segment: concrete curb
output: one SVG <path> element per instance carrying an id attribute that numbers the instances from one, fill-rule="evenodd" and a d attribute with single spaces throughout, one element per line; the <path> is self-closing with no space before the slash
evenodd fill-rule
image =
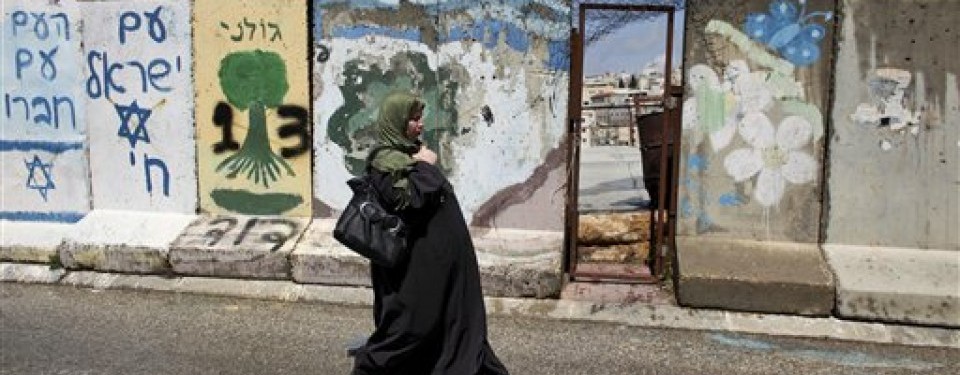
<path id="1" fill-rule="evenodd" d="M 488 314 L 618 324 L 641 327 L 719 331 L 797 337 L 819 338 L 914 346 L 960 348 L 960 330 L 947 328 L 910 326 L 841 320 L 834 318 L 821 318 L 697 309 L 660 305 L 632 304 L 608 304 L 578 301 L 489 297 L 485 298 Z M 131 275 L 81 271 L 52 270 L 47 265 L 0 263 L 0 274 L 3 282 L 22 282 L 67 285 L 87 288 L 161 291 L 300 302 L 317 302 L 361 306 L 370 306 L 373 294 L 368 288 L 299 284 L 289 281 Z"/>

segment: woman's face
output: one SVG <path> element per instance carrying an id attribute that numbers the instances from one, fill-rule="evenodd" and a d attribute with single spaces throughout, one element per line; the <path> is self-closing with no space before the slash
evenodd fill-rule
<path id="1" fill-rule="evenodd" d="M 406 137 L 411 140 L 417 140 L 421 134 L 423 129 L 422 111 L 413 115 L 408 121 L 406 131 Z"/>

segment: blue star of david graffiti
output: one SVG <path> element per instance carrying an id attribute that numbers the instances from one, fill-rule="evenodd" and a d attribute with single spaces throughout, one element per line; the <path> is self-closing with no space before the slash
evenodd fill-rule
<path id="1" fill-rule="evenodd" d="M 25 160 L 25 164 L 28 169 L 29 175 L 26 182 L 26 187 L 29 189 L 37 190 L 45 202 L 46 202 L 48 198 L 47 194 L 49 190 L 55 189 L 55 186 L 51 176 L 52 163 L 43 163 L 38 155 L 34 155 L 33 160 L 29 162 Z M 38 180 L 37 176 L 38 168 L 42 175 L 42 183 Z"/>
<path id="2" fill-rule="evenodd" d="M 143 141 L 150 144 L 149 136 L 146 125 L 146 122 L 153 111 L 148 108 L 140 108 L 135 99 L 130 105 L 126 106 L 115 104 L 115 108 L 121 120 L 121 124 L 119 129 L 117 135 L 121 137 L 126 137 L 129 142 L 131 147 L 135 148 L 138 141 Z M 132 132 L 130 128 L 130 123 L 134 116 L 136 117 L 136 127 Z"/>

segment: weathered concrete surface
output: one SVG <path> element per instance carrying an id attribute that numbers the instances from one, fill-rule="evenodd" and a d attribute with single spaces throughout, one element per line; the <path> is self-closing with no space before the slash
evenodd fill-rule
<path id="1" fill-rule="evenodd" d="M 195 217 L 195 215 L 133 211 L 94 210 L 78 223 L 71 235 L 67 237 L 59 248 L 60 260 L 65 267 L 73 269 L 92 269 L 102 271 L 141 273 L 158 273 L 169 272 L 170 268 L 167 258 L 170 246 L 180 233 Z"/>
<path id="2" fill-rule="evenodd" d="M 0 220 L 0 261 L 26 262 L 33 263 L 44 263 L 48 262 L 57 255 L 57 248 L 61 243 L 71 232 L 75 227 L 71 224 L 50 223 L 42 222 L 24 222 Z"/>
<path id="3" fill-rule="evenodd" d="M 960 327 L 960 256 L 955 251 L 910 249 L 844 245 L 825 245 L 827 261 L 836 275 L 837 293 L 837 314 L 843 317 Z"/>
<path id="4" fill-rule="evenodd" d="M 485 295 L 495 297 L 522 297 L 545 298 L 559 296 L 562 284 L 561 259 L 563 244 L 563 232 L 509 229 L 471 228 L 473 240 L 476 251 Z"/>
<path id="5" fill-rule="evenodd" d="M 829 315 L 834 306 L 834 280 L 817 245 L 786 242 L 765 242 L 742 240 L 678 236 L 677 240 L 679 269 L 678 302 L 682 305 L 737 310 L 821 316 Z"/>
<path id="6" fill-rule="evenodd" d="M 179 274 L 250 278 L 289 279 L 291 266 L 289 256 L 309 223 L 310 218 L 287 217 L 220 216 L 202 216 L 186 228 L 170 249 L 169 261 L 174 271 Z"/>
<path id="7" fill-rule="evenodd" d="M 53 268 L 47 265 L 29 264 L 0 263 L 0 281 L 9 282 L 37 283 L 48 284 L 59 282 L 66 274 L 66 270 L 62 268 Z"/>
<path id="8" fill-rule="evenodd" d="M 832 113 L 833 135 L 830 139 L 830 159 L 827 186 L 830 200 L 824 225 L 826 243 L 903 248 L 952 250 L 960 252 L 960 142 L 960 88 L 957 78 L 960 73 L 960 62 L 955 53 L 960 41 L 960 28 L 956 27 L 960 1 L 905 0 L 897 2 L 896 11 L 867 0 L 844 0 L 840 43 L 837 55 L 835 100 Z"/>
<path id="9" fill-rule="evenodd" d="M 496 229 L 481 229 L 473 228 L 472 232 L 479 265 L 484 294 L 490 296 L 528 297 L 545 298 L 559 295 L 561 284 L 560 259 L 563 233 L 548 231 L 510 230 Z M 331 236 L 335 220 L 314 220 L 291 256 L 293 279 L 298 282 L 337 285 L 349 285 L 370 286 L 369 265 L 367 260 L 343 246 Z"/>
<path id="10" fill-rule="evenodd" d="M 370 286 L 369 260 L 350 250 L 334 239 L 332 234 L 336 221 L 335 219 L 314 219 L 291 255 L 292 277 L 295 282 L 333 285 Z"/>

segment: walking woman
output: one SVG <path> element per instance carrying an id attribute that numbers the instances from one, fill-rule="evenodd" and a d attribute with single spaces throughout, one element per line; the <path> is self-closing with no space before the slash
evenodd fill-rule
<path id="1" fill-rule="evenodd" d="M 380 106 L 376 127 L 379 144 L 370 158 L 370 174 L 385 206 L 391 208 L 403 218 L 409 229 L 409 255 L 407 263 L 388 269 L 371 264 L 371 274 L 374 293 L 374 312 L 375 330 L 365 344 L 355 352 L 354 375 L 442 375 L 509 374 L 488 344 L 486 320 L 477 261 L 469 231 L 452 187 L 436 166 L 437 155 L 420 143 L 424 103 L 411 94 L 396 93 L 388 96 Z"/>

